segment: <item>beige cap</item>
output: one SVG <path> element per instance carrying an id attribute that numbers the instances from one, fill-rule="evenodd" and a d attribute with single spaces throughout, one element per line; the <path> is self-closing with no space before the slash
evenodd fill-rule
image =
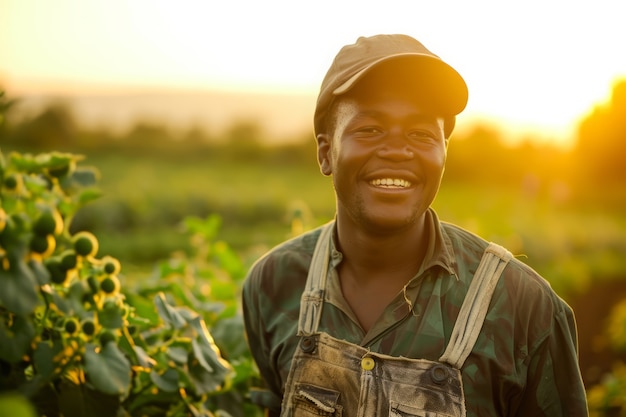
<path id="1" fill-rule="evenodd" d="M 316 135 L 322 131 L 326 114 L 335 97 L 346 93 L 367 73 L 373 68 L 385 63 L 390 66 L 399 65 L 398 76 L 413 77 L 415 81 L 420 81 L 439 110 L 446 119 L 446 138 L 454 128 L 455 116 L 465 108 L 468 98 L 467 84 L 458 72 L 418 41 L 408 35 L 392 34 L 358 38 L 356 43 L 344 46 L 335 57 L 321 85 L 314 116 L 314 126 Z"/>

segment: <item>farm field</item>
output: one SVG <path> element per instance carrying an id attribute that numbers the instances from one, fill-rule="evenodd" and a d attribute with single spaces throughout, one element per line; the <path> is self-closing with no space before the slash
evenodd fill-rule
<path id="1" fill-rule="evenodd" d="M 182 259 L 202 245 L 182 229 L 191 219 L 197 218 L 196 226 L 219 219 L 214 248 L 231 247 L 245 269 L 272 246 L 294 235 L 330 220 L 335 212 L 331 180 L 321 175 L 313 158 L 309 161 L 270 158 L 262 155 L 240 159 L 210 154 L 123 153 L 109 152 L 86 153 L 80 165 L 94 167 L 98 172 L 100 197 L 81 208 L 72 222 L 73 233 L 86 230 L 97 236 L 99 243 L 98 256 L 118 258 L 123 266 L 119 278 L 124 287 L 134 288 L 149 283 L 157 288 L 172 285 L 165 283 L 170 270 L 176 271 L 176 264 L 164 264 L 165 260 Z M 614 347 L 626 336 L 621 319 L 614 320 L 615 313 L 626 309 L 626 218 L 617 206 L 606 205 L 588 196 L 574 195 L 564 183 L 543 182 L 536 178 L 516 184 L 445 181 L 433 206 L 442 220 L 454 223 L 508 248 L 519 258 L 537 270 L 573 308 L 577 317 L 581 368 L 586 385 L 590 388 L 605 384 L 617 361 L 626 361 L 626 353 Z M 235 313 L 236 297 L 220 291 L 229 301 L 231 314 Z M 234 281 L 219 283 L 208 280 L 205 285 L 224 285 L 232 292 Z M 623 190 L 599 190 L 616 198 Z M 610 398 L 610 385 L 605 385 L 601 394 Z M 242 339 L 231 334 L 240 350 Z M 216 321 L 216 333 L 224 336 Z M 235 276 L 243 277 L 238 268 Z M 199 281 L 207 277 L 198 274 Z"/>

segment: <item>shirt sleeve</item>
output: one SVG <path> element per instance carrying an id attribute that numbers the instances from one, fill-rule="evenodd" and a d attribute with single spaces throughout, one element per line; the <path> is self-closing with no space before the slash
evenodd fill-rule
<path id="1" fill-rule="evenodd" d="M 281 400 L 281 392 L 279 384 L 279 379 L 274 373 L 270 364 L 270 350 L 264 329 L 260 300 L 263 296 L 260 283 L 262 272 L 262 267 L 258 262 L 250 271 L 244 283 L 242 291 L 242 302 L 244 322 L 247 342 L 252 356 L 259 370 L 264 386 L 254 390 L 251 398 L 254 403 L 267 410 L 271 416 L 274 409 L 280 410 Z"/>
<path id="2" fill-rule="evenodd" d="M 573 313 L 570 307 L 560 300 L 556 302 L 559 308 L 555 313 L 552 332 L 535 348 L 531 354 L 528 370 L 527 385 L 515 416 L 522 417 L 538 416 L 555 417 L 561 416 L 576 417 L 588 416 L 586 394 L 581 375 L 578 360 L 577 332 Z"/>

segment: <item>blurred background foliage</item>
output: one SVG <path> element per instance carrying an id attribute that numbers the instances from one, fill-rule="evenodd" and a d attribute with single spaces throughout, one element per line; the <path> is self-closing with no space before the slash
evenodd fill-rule
<path id="1" fill-rule="evenodd" d="M 80 126 L 67 105 L 53 102 L 36 114 L 25 116 L 14 111 L 20 98 L 0 96 L 0 106 L 5 115 L 0 127 L 0 146 L 3 152 L 71 152 L 85 155 L 85 162 L 99 169 L 103 197 L 79 211 L 73 224 L 76 230 L 88 230 L 100 236 L 100 253 L 112 255 L 124 263 L 128 280 L 142 280 L 160 260 L 192 245 L 179 231 L 184 217 L 218 215 L 222 222 L 219 238 L 229 243 L 248 267 L 261 253 L 298 231 L 309 229 L 329 220 L 334 214 L 334 198 L 331 181 L 318 172 L 313 134 L 308 131 L 288 142 L 270 145 L 259 120 L 237 120 L 219 136 L 192 125 L 184 133 L 172 131 L 165 122 L 139 120 L 127 132 L 115 133 L 105 128 L 89 129 Z M 626 169 L 626 79 L 613 84 L 611 100 L 593 107 L 578 123 L 571 147 L 561 147 L 531 138 L 513 143 L 495 127 L 483 122 L 458 131 L 452 135 L 443 185 L 434 205 L 440 217 L 504 245 L 546 277 L 561 296 L 574 308 L 579 326 L 581 367 L 594 409 L 606 414 L 625 409 L 626 314 L 624 308 L 626 297 Z"/>

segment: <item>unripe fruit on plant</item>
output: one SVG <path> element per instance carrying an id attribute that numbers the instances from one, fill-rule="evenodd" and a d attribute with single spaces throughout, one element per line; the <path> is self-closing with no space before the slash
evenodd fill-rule
<path id="1" fill-rule="evenodd" d="M 109 275 L 102 280 L 100 284 L 100 289 L 105 293 L 110 295 L 119 292 L 120 287 L 120 283 L 118 278 L 114 275 Z"/>
<path id="2" fill-rule="evenodd" d="M 78 323 L 76 319 L 72 318 L 68 318 L 65 322 L 64 324 L 64 328 L 67 333 L 71 335 L 75 333 L 78 329 Z"/>
<path id="3" fill-rule="evenodd" d="M 85 319 L 81 324 L 81 329 L 84 334 L 88 336 L 93 336 L 95 332 L 96 327 L 94 321 L 91 319 Z"/>
<path id="4" fill-rule="evenodd" d="M 54 210 L 44 210 L 41 214 L 37 219 L 33 225 L 33 232 L 39 235 L 45 236 L 46 235 L 53 234 L 57 235 L 61 233 L 63 229 L 63 220 L 58 211 Z"/>
<path id="5" fill-rule="evenodd" d="M 119 261 L 119 260 L 110 256 L 106 256 L 102 258 L 104 272 L 108 274 L 117 274 L 119 273 L 121 269 L 121 265 Z"/>
<path id="6" fill-rule="evenodd" d="M 46 257 L 52 254 L 56 246 L 56 241 L 53 235 L 34 235 L 31 240 L 30 244 L 30 248 L 32 252 L 40 254 L 42 257 Z"/>
<path id="7" fill-rule="evenodd" d="M 46 268 L 49 272 L 51 281 L 56 284 L 63 284 L 67 279 L 67 271 L 62 267 L 60 259 L 54 258 L 50 258 L 45 261 L 44 264 Z"/>
<path id="8" fill-rule="evenodd" d="M 71 160 L 65 164 L 49 168 L 48 169 L 48 173 L 51 177 L 60 178 L 69 174 L 74 171 L 76 166 L 75 161 Z"/>
<path id="9" fill-rule="evenodd" d="M 85 231 L 81 231 L 73 236 L 73 243 L 76 254 L 80 256 L 87 257 L 95 256 L 98 250 L 98 242 L 96 238 L 92 233 Z"/>
<path id="10" fill-rule="evenodd" d="M 113 332 L 109 331 L 105 331 L 100 334 L 99 338 L 100 342 L 101 345 L 104 346 L 110 342 L 117 342 L 117 337 Z"/>
<path id="11" fill-rule="evenodd" d="M 14 173 L 4 178 L 3 184 L 6 189 L 10 190 L 16 190 L 19 186 L 21 178 L 16 174 Z"/>
<path id="12" fill-rule="evenodd" d="M 76 268 L 77 264 L 77 256 L 74 250 L 65 250 L 60 256 L 60 265 L 63 270 L 67 271 Z"/>

